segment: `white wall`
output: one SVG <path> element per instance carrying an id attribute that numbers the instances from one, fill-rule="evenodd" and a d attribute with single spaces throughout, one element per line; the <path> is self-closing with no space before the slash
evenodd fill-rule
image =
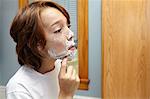
<path id="1" fill-rule="evenodd" d="M 2 77 L 1 79 L 2 75 L 1 72 L 2 74 L 2 50 L 0 50 L 0 86 L 2 82 Z M 1 12 L 0 14 L 0 23 L 2 23 L 2 14 Z M 0 34 L 0 47 L 1 45 L 2 47 L 2 38 Z M 1 11 L 2 3 L 1 4 L 2 0 L 0 0 L 0 13 Z M 1 35 L 2 33 L 1 29 L 2 25 L 2 24 L 0 24 L 0 33 Z"/>
<path id="2" fill-rule="evenodd" d="M 18 0 L 1 0 L 1 10 L 0 14 L 2 15 L 1 20 L 1 31 L 0 36 L 2 39 L 2 44 L 0 50 L 1 53 L 2 51 L 0 58 L 1 56 L 2 61 L 1 63 L 1 67 L 2 83 L 3 85 L 7 83 L 8 80 L 13 74 L 16 70 L 18 67 L 16 59 L 15 46 L 9 34 L 9 30 L 10 28 L 11 22 L 17 11 L 18 7 Z"/>
<path id="3" fill-rule="evenodd" d="M 6 99 L 6 87 L 4 86 L 0 86 L 0 99 Z"/>

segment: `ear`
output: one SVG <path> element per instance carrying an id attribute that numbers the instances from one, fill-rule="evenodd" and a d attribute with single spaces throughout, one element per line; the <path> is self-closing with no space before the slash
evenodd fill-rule
<path id="1" fill-rule="evenodd" d="M 43 48 L 40 43 L 37 43 L 37 49 L 41 52 L 42 52 Z"/>

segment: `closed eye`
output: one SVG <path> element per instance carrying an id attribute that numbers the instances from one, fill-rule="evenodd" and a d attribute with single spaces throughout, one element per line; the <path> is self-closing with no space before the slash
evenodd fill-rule
<path id="1" fill-rule="evenodd" d="M 54 33 L 58 33 L 61 32 L 62 29 L 59 29 L 54 32 Z"/>
<path id="2" fill-rule="evenodd" d="M 68 28 L 72 27 L 70 26 L 72 25 L 68 24 Z"/>

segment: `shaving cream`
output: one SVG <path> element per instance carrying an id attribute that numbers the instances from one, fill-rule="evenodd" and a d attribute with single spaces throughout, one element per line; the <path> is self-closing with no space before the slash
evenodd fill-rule
<path id="1" fill-rule="evenodd" d="M 74 46 L 75 44 L 73 37 L 71 41 L 66 40 L 65 43 L 64 49 L 61 49 L 63 50 L 59 53 L 56 52 L 56 49 L 52 48 L 51 47 L 48 51 L 48 53 L 50 56 L 51 57 L 55 59 L 61 59 L 65 57 L 65 56 L 74 57 L 71 55 L 74 55 L 72 51 L 71 51 L 67 49 L 71 46 Z M 68 37 L 68 39 L 72 37 L 70 36 L 73 35 L 73 32 L 71 31 L 69 31 L 67 39 Z M 69 34 L 70 34 L 70 35 L 69 36 Z"/>

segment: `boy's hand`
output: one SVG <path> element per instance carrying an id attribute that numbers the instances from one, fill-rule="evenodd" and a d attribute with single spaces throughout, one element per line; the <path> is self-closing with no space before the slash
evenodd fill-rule
<path id="1" fill-rule="evenodd" d="M 58 93 L 62 96 L 66 97 L 70 96 L 68 97 L 73 97 L 73 96 L 79 85 L 80 81 L 79 77 L 80 76 L 76 75 L 76 72 L 74 68 L 72 67 L 74 66 L 68 66 L 68 69 L 66 65 L 67 63 L 67 58 L 66 58 L 62 60 L 62 65 L 60 69 L 59 76 L 59 81 L 60 89 L 60 93 Z"/>

